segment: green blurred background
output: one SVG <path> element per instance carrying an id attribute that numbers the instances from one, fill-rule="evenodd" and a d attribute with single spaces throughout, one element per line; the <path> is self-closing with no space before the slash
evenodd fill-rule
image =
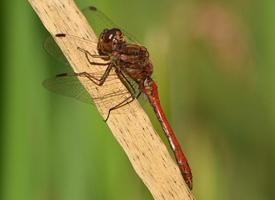
<path id="1" fill-rule="evenodd" d="M 116 23 L 121 25 L 140 39 L 150 52 L 154 63 L 154 77 L 158 83 L 163 106 L 186 153 L 193 170 L 194 180 L 194 193 L 197 199 L 212 200 L 246 199 L 253 200 L 268 200 L 275 199 L 274 181 L 275 177 L 275 81 L 274 77 L 275 71 L 275 2 L 271 0 L 233 1 L 198 0 L 194 1 L 173 0 L 135 1 L 119 0 L 115 1 L 107 0 L 78 0 L 77 2 L 82 8 L 91 5 L 95 5 L 106 13 Z M 42 47 L 43 42 L 48 34 L 27 1 L 17 0 L 3 0 L 0 7 L 1 33 L 1 85 L 0 157 L 1 189 L 1 200 L 86 200 L 90 199 L 101 200 L 129 200 L 152 199 L 151 195 L 135 173 L 122 149 L 115 140 L 95 108 L 68 98 L 52 94 L 42 87 L 42 81 L 58 72 L 63 72 L 67 70 L 45 53 Z M 163 138 L 162 132 L 150 108 L 145 106 L 156 128 Z"/>

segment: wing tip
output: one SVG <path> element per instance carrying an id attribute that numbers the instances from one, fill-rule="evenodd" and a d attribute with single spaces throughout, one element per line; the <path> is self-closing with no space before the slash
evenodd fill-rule
<path id="1" fill-rule="evenodd" d="M 64 77 L 68 76 L 68 73 L 62 73 L 55 75 L 55 77 Z"/>

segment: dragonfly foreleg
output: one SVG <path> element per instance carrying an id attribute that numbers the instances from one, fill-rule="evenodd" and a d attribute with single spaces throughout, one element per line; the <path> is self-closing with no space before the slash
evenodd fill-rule
<path id="1" fill-rule="evenodd" d="M 78 50 L 84 53 L 86 58 L 91 65 L 100 65 L 105 66 L 110 64 L 110 62 L 104 63 L 100 63 L 91 61 L 89 57 L 89 56 L 94 58 L 98 58 L 107 59 L 108 61 L 109 57 L 109 56 L 96 55 L 92 54 L 88 51 L 82 48 L 78 47 L 77 48 Z"/>

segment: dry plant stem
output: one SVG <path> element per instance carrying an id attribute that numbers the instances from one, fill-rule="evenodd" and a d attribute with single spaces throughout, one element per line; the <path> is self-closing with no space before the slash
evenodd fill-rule
<path id="1" fill-rule="evenodd" d="M 107 123 L 114 136 L 120 144 L 126 153 L 135 170 L 150 191 L 155 200 L 188 200 L 195 199 L 186 185 L 177 166 L 171 157 L 166 147 L 154 130 L 150 121 L 146 114 L 136 100 L 130 104 L 122 108 L 124 114 L 116 114 L 116 110 L 113 111 Z M 96 42 L 96 36 L 80 11 L 72 0 L 28 0 L 40 18 L 45 27 L 53 36 L 58 33 L 65 33 L 81 37 Z M 80 45 L 78 40 L 70 39 L 66 38 L 55 38 L 60 47 L 73 68 L 75 72 L 91 72 L 102 71 L 102 66 L 96 67 L 91 67 L 82 52 L 77 49 L 78 45 L 94 54 L 96 51 L 96 44 L 84 41 Z M 115 83 L 96 87 L 91 83 L 83 82 L 84 87 L 87 89 L 91 96 L 99 96 L 114 90 L 115 87 L 125 91 L 124 85 L 119 81 L 115 79 Z M 109 106 L 99 102 L 95 104 L 104 118 L 108 112 Z M 94 62 L 101 62 L 98 58 Z"/>

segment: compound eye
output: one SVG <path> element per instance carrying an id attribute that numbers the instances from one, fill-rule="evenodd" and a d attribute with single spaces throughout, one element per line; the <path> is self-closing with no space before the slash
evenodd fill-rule
<path id="1" fill-rule="evenodd" d="M 99 40 L 103 41 L 104 37 L 104 33 L 101 33 L 99 37 Z"/>
<path id="2" fill-rule="evenodd" d="M 109 29 L 104 29 L 100 35 L 100 39 L 102 39 L 103 40 L 106 35 L 106 33 L 108 30 Z"/>

